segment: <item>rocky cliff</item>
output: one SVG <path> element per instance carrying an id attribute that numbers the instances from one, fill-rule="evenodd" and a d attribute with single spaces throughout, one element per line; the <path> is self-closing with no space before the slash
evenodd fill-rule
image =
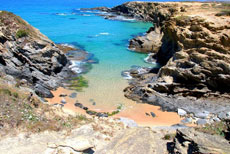
<path id="1" fill-rule="evenodd" d="M 130 73 L 135 78 L 130 82 L 130 86 L 124 90 L 126 97 L 139 101 L 143 101 L 152 104 L 161 106 L 163 110 L 173 111 L 177 111 L 179 107 L 198 118 L 207 118 L 226 117 L 230 118 L 230 116 L 226 116 L 230 113 L 229 95 L 230 83 L 230 63 L 229 59 L 230 53 L 230 18 L 226 10 L 229 10 L 229 5 L 222 3 L 192 3 L 186 2 L 182 3 L 176 2 L 161 3 L 141 2 L 129 2 L 110 9 L 116 14 L 131 17 L 141 20 L 153 22 L 154 26 L 149 29 L 145 36 L 140 36 L 135 38 L 130 41 L 130 48 L 135 51 L 151 53 L 149 57 L 151 61 L 155 61 L 162 66 L 160 69 L 153 69 L 145 73 Z M 205 113 L 205 117 L 200 115 Z M 224 116 L 219 115 L 223 113 Z"/>
<path id="2" fill-rule="evenodd" d="M 64 54 L 57 47 L 54 43 L 36 29 L 28 24 L 28 23 L 19 17 L 11 13 L 5 11 L 1 11 L 0 14 L 0 71 L 13 76 L 19 79 L 24 79 L 28 81 L 32 86 L 37 94 L 43 97 L 53 97 L 49 90 L 56 88 L 60 84 L 60 80 L 67 76 L 68 68 L 67 70 L 68 60 Z"/>
<path id="3" fill-rule="evenodd" d="M 159 27 L 163 26 L 163 22 L 168 19 L 172 16 L 181 11 L 184 11 L 183 7 L 180 8 L 177 3 L 167 3 L 139 2 L 129 2 L 115 7 L 111 9 L 111 12 L 114 12 L 119 15 L 122 15 L 134 18 L 138 20 L 144 21 L 151 22 L 155 25 L 154 26 L 150 28 L 145 36 L 139 36 L 131 40 L 130 43 L 129 48 L 132 50 L 139 52 L 143 52 L 147 53 L 152 52 L 157 52 L 159 49 L 161 45 L 162 34 Z"/>

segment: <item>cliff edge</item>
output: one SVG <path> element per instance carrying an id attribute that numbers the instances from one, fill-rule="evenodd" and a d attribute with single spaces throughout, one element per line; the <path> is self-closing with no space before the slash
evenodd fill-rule
<path id="1" fill-rule="evenodd" d="M 0 69 L 2 73 L 11 75 L 21 80 L 25 79 L 33 88 L 37 94 L 43 97 L 52 97 L 50 90 L 55 88 L 60 85 L 60 81 L 68 75 L 68 71 L 67 67 L 69 62 L 68 60 L 61 50 L 50 40 L 36 29 L 28 24 L 27 22 L 12 13 L 4 11 L 0 11 Z"/>
<path id="2" fill-rule="evenodd" d="M 148 61 L 154 61 L 161 65 L 160 69 L 155 68 L 145 71 L 148 73 L 140 73 L 131 70 L 130 74 L 133 78 L 129 87 L 124 90 L 126 97 L 139 101 L 161 106 L 163 110 L 179 112 L 178 108 L 183 110 L 190 117 L 194 117 L 200 119 L 208 119 L 212 121 L 217 118 L 224 119 L 230 118 L 229 90 L 230 88 L 230 63 L 229 59 L 230 53 L 230 17 L 229 15 L 230 5 L 226 3 L 210 3 L 188 2 L 168 2 L 164 3 L 146 2 L 128 2 L 110 9 L 109 12 L 114 14 L 133 18 L 144 21 L 152 22 L 153 26 L 148 30 L 144 36 L 139 36 L 130 40 L 129 49 L 139 52 L 150 53 L 148 57 Z"/>

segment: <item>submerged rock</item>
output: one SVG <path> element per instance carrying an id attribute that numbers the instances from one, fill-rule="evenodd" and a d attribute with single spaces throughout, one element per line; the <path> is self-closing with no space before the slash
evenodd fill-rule
<path id="1" fill-rule="evenodd" d="M 75 92 L 73 93 L 72 93 L 68 96 L 71 98 L 76 98 L 77 97 L 77 93 Z"/>

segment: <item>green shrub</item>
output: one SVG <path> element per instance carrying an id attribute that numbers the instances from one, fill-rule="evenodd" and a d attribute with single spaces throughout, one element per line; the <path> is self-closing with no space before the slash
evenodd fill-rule
<path id="1" fill-rule="evenodd" d="M 21 29 L 17 31 L 16 36 L 18 38 L 20 38 L 28 36 L 28 32 L 27 32 L 24 30 Z"/>
<path id="2" fill-rule="evenodd" d="M 162 138 L 165 140 L 170 140 L 174 138 L 176 134 L 164 134 L 166 135 Z"/>
<path id="3" fill-rule="evenodd" d="M 230 10 L 222 10 L 222 11 L 216 14 L 216 16 L 230 16 Z"/>
<path id="4" fill-rule="evenodd" d="M 203 127 L 200 127 L 196 128 L 196 130 L 201 131 L 201 132 L 213 135 L 217 135 L 224 136 L 224 132 L 228 130 L 228 124 L 226 122 L 222 121 L 218 122 L 216 122 L 211 124 L 207 124 Z"/>
<path id="5" fill-rule="evenodd" d="M 11 91 L 8 89 L 0 89 L 0 93 L 10 96 L 12 95 Z"/>

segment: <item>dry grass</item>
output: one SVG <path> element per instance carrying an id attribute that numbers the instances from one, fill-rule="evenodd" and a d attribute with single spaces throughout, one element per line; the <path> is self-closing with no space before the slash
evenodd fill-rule
<path id="1" fill-rule="evenodd" d="M 11 29 L 7 31 L 10 33 L 10 31 L 15 33 L 13 35 L 18 38 L 17 35 L 18 37 L 17 33 L 19 34 L 18 32 L 20 31 L 27 35 L 31 37 L 38 38 L 38 35 L 34 28 L 31 26 L 25 21 L 20 17 L 13 14 L 13 13 L 5 11 L 1 11 L 0 14 L 0 25 L 3 25 L 7 27 L 7 29 Z"/>
<path id="2" fill-rule="evenodd" d="M 206 124 L 206 125 L 202 127 L 198 127 L 195 129 L 201 132 L 213 135 L 219 135 L 224 137 L 228 140 L 230 140 L 230 120 L 228 121 L 223 121 L 217 122 L 210 124 Z"/>
<path id="3" fill-rule="evenodd" d="M 0 136 L 6 135 L 15 131 L 16 130 L 34 132 L 41 132 L 47 130 L 55 131 L 59 131 L 65 129 L 70 130 L 81 125 L 82 122 L 91 122 L 84 116 L 79 115 L 75 117 L 71 116 L 61 116 L 56 114 L 58 108 L 53 108 L 49 105 L 41 103 L 36 97 L 30 97 L 30 94 L 23 93 L 17 90 L 17 88 L 12 89 L 12 88 L 4 86 L 0 86 Z"/>

